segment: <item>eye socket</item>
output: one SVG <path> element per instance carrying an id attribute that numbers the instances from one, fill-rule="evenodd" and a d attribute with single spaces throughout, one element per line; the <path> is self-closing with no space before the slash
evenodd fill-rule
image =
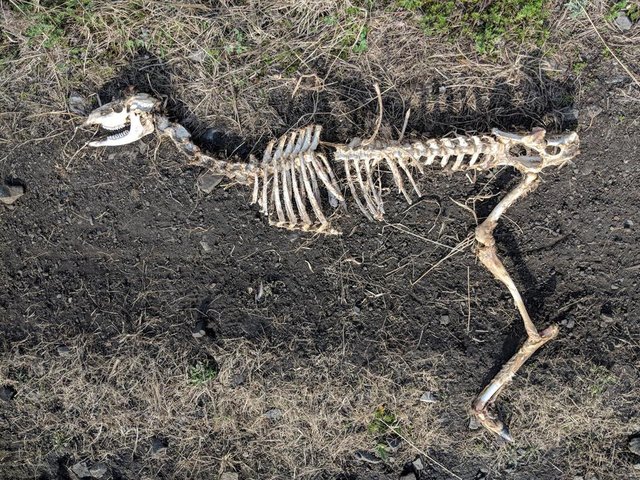
<path id="1" fill-rule="evenodd" d="M 549 155 L 558 155 L 560 152 L 561 154 L 561 148 L 557 146 L 552 145 L 548 145 L 545 149 L 545 153 Z"/>

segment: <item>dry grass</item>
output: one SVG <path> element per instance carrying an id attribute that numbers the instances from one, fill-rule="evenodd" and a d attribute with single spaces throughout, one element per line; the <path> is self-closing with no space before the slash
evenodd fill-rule
<path id="1" fill-rule="evenodd" d="M 255 345 L 240 339 L 227 339 L 222 346 L 211 346 L 206 350 L 220 366 L 215 379 L 196 386 L 189 378 L 190 367 L 195 363 L 194 352 L 176 349 L 170 332 L 149 339 L 137 332 L 116 337 L 103 346 L 89 335 L 66 340 L 70 353 L 62 357 L 56 353 L 63 340 L 37 345 L 25 355 L 15 351 L 6 355 L 0 367 L 0 383 L 14 385 L 18 390 L 13 417 L 16 451 L 2 460 L 6 467 L 28 461 L 34 471 L 45 466 L 49 453 L 82 452 L 83 457 L 117 463 L 147 457 L 140 468 L 148 475 L 156 469 L 175 476 L 210 476 L 225 470 L 238 470 L 247 478 L 282 478 L 275 472 L 290 472 L 294 477 L 308 478 L 320 473 L 339 472 L 341 464 L 359 448 L 369 450 L 376 447 L 378 437 L 366 430 L 380 404 L 396 414 L 403 433 L 418 445 L 449 445 L 452 441 L 438 424 L 437 416 L 442 407 L 426 406 L 418 401 L 424 387 L 438 390 L 438 383 L 419 367 L 427 359 L 417 360 L 405 366 L 415 372 L 415 383 L 399 386 L 389 374 L 375 373 L 343 361 L 340 350 L 319 355 L 294 365 L 287 364 L 287 345 Z M 161 435 L 168 443 L 168 457 L 148 459 L 151 437 Z M 271 420 L 264 414 L 273 409 L 281 410 L 283 418 Z M 401 359 L 389 358 L 389 365 L 398 365 Z M 172 465 L 162 467 L 169 457 Z M 152 323 L 141 327 L 153 328 Z"/>
<path id="2" fill-rule="evenodd" d="M 74 0 L 68 6 L 46 7 L 37 2 L 3 1 L 2 14 L 5 27 L 0 51 L 3 79 L 0 84 L 7 117 L 19 107 L 20 113 L 66 112 L 69 92 L 78 91 L 89 96 L 120 75 L 120 89 L 128 82 L 183 102 L 193 114 L 202 125 L 223 125 L 253 140 L 314 121 L 328 124 L 330 133 L 370 133 L 375 119 L 375 82 L 380 84 L 385 100 L 385 124 L 388 135 L 397 135 L 407 108 L 413 111 L 409 130 L 441 132 L 452 127 L 480 129 L 511 121 L 523 122 L 518 116 L 553 125 L 561 121 L 553 111 L 569 106 L 578 92 L 571 87 L 575 77 L 604 60 L 615 66 L 586 18 L 561 7 L 563 2 L 549 4 L 548 39 L 545 44 L 511 43 L 490 57 L 477 55 L 470 40 L 464 37 L 448 42 L 424 34 L 417 13 L 389 4 L 387 8 L 369 8 L 366 3 L 320 0 L 303 4 L 285 0 L 257 2 L 250 7 L 233 3 L 134 1 L 93 2 Z M 589 2 L 590 15 L 624 63 L 632 63 L 638 35 L 621 37 L 605 18 L 609 7 L 603 2 Z M 137 69 L 137 76 L 127 75 L 133 62 Z"/>
<path id="3" fill-rule="evenodd" d="M 238 471 L 246 478 L 312 478 L 340 473 L 357 449 L 374 450 L 384 437 L 370 430 L 380 404 L 396 416 L 399 435 L 405 440 L 398 454 L 391 453 L 387 463 L 400 469 L 399 458 L 413 458 L 421 453 L 438 456 L 445 452 L 458 452 L 455 465 L 448 456 L 440 466 L 430 462 L 436 471 L 464 471 L 464 466 L 481 460 L 490 468 L 507 470 L 527 462 L 534 469 L 549 451 L 558 449 L 573 458 L 569 464 L 558 466 L 559 479 L 592 472 L 600 476 L 612 467 L 622 476 L 620 463 L 601 449 L 615 452 L 615 445 L 632 430 L 640 427 L 620 420 L 626 407 L 634 402 L 633 392 L 611 387 L 637 383 L 637 372 L 624 368 L 614 372 L 593 365 L 584 358 L 557 361 L 548 367 L 551 372 L 574 372 L 571 379 L 539 373 L 532 378 L 518 377 L 504 397 L 513 410 L 511 424 L 519 439 L 516 445 L 498 449 L 483 431 L 453 434 L 446 424 L 457 414 L 456 425 L 468 421 L 461 407 L 469 402 L 471 392 L 459 392 L 450 379 L 438 378 L 459 361 L 455 356 L 410 355 L 389 351 L 377 372 L 346 362 L 340 348 L 304 360 L 288 353 L 288 345 L 255 345 L 240 339 L 226 339 L 223 344 L 195 350 L 176 349 L 174 332 L 165 332 L 149 338 L 142 332 L 154 328 L 154 321 L 142 323 L 138 332 L 116 336 L 104 345 L 91 334 L 39 344 L 22 354 L 20 345 L 4 355 L 0 368 L 0 385 L 14 385 L 18 391 L 11 416 L 14 438 L 1 459 L 5 469 L 26 464 L 35 472 L 48 469 L 52 457 L 68 454 L 92 462 L 103 461 L 120 467 L 130 478 L 181 477 L 209 478 L 224 471 Z M 189 375 L 190 367 L 205 353 L 218 362 L 217 378 L 196 386 Z M 148 453 L 154 436 L 161 437 L 168 444 L 168 451 L 154 456 Z M 418 401 L 425 389 L 438 392 L 440 402 L 427 405 Z M 411 381 L 398 383 L 398 369 L 411 373 Z M 283 417 L 271 420 L 264 415 L 273 408 L 281 411 Z M 61 357 L 56 348 L 64 343 L 71 351 Z M 625 479 L 634 475 L 630 465 Z"/>
<path id="4" fill-rule="evenodd" d="M 11 406 L 9 449 L 0 452 L 0 460 L 7 469 L 27 465 L 34 476 L 60 456 L 109 461 L 132 478 L 187 477 L 211 478 L 224 471 L 238 471 L 246 478 L 328 478 L 349 469 L 355 449 L 374 450 L 381 438 L 367 430 L 380 404 L 396 414 L 405 442 L 389 464 L 399 472 L 403 461 L 422 452 L 442 459 L 443 466 L 457 472 L 480 460 L 494 470 L 521 464 L 541 462 L 549 451 L 561 451 L 569 460 L 559 467 L 558 479 L 593 473 L 600 478 L 633 478 L 632 465 L 604 453 L 619 449 L 621 439 L 640 429 L 639 422 L 621 418 L 636 398 L 612 386 L 637 383 L 637 372 L 603 370 L 585 356 L 550 361 L 549 371 L 574 372 L 560 378 L 526 367 L 504 397 L 511 408 L 511 427 L 521 441 L 515 446 L 498 446 L 483 432 L 450 433 L 468 421 L 463 407 L 471 402 L 474 386 L 459 386 L 446 372 L 466 364 L 454 355 L 447 358 L 391 348 L 376 370 L 361 367 L 345 358 L 342 346 L 308 358 L 295 357 L 287 344 L 257 344 L 231 338 L 205 347 L 220 366 L 216 378 L 199 386 L 190 381 L 189 369 L 203 353 L 202 347 L 187 349 L 171 330 L 147 337 L 153 319 L 132 333 L 122 333 L 103 343 L 90 332 L 81 336 L 5 346 L 0 364 L 0 385 L 14 385 L 19 393 Z M 313 121 L 324 124 L 330 138 L 371 134 L 377 118 L 374 84 L 380 84 L 384 101 L 383 136 L 397 136 L 407 110 L 412 110 L 408 131 L 438 134 L 452 130 L 483 130 L 493 126 L 543 124 L 555 129 L 566 124 L 562 114 L 595 82 L 599 69 L 609 69 L 624 77 L 626 73 L 607 52 L 588 19 L 560 1 L 548 3 L 548 38 L 543 43 L 511 42 L 492 56 L 479 55 L 468 37 L 426 36 L 417 12 L 399 8 L 394 1 L 373 8 L 370 2 L 323 0 L 262 0 L 255 2 L 82 1 L 59 2 L 2 0 L 0 4 L 0 144 L 6 153 L 24 142 L 44 142 L 72 131 L 79 118 L 67 110 L 69 94 L 77 91 L 93 100 L 100 90 L 105 98 L 129 84 L 166 98 L 171 112 L 197 131 L 208 126 L 223 126 L 243 136 L 249 145 Z M 591 21 L 622 63 L 638 74 L 639 27 L 622 36 L 607 18 L 612 3 L 596 1 L 587 5 Z M 153 436 L 162 436 L 170 445 L 166 454 L 152 457 L 148 453 Z M 441 402 L 428 406 L 417 401 L 426 389 L 443 393 Z M 264 414 L 274 408 L 282 411 L 282 419 L 269 421 Z M 71 347 L 68 357 L 55 353 L 61 343 Z M 327 272 L 349 282 L 349 272 Z M 399 382 L 399 372 L 410 372 L 410 381 Z M 433 464 L 434 471 L 445 476 L 443 468 Z"/>

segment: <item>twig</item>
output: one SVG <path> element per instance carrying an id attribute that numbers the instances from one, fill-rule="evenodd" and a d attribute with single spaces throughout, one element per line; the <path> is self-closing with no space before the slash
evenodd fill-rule
<path id="1" fill-rule="evenodd" d="M 384 425 L 389 429 L 393 429 L 394 433 L 407 443 L 419 453 L 423 455 L 429 461 L 438 466 L 448 474 L 457 479 L 462 480 L 462 478 L 457 475 L 450 470 L 442 464 L 433 458 L 429 455 L 423 450 L 418 447 L 410 440 L 399 431 L 391 425 L 383 420 L 381 420 Z"/>
<path id="2" fill-rule="evenodd" d="M 374 141 L 378 133 L 381 126 L 383 113 L 382 95 L 378 84 L 376 83 L 374 86 L 377 95 L 378 105 L 378 117 L 375 129 L 372 135 L 369 139 L 362 142 L 363 147 L 364 146 L 368 145 Z"/>

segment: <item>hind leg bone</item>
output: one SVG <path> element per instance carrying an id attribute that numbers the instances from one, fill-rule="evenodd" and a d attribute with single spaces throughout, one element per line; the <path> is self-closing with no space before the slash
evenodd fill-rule
<path id="1" fill-rule="evenodd" d="M 536 328 L 527 311 L 518 289 L 498 257 L 493 233 L 500 218 L 510 206 L 536 188 L 539 182 L 537 173 L 526 173 L 521 182 L 500 201 L 483 223 L 476 228 L 477 255 L 482 264 L 501 282 L 507 287 L 522 318 L 528 338 L 514 355 L 475 399 L 472 404 L 472 411 L 481 425 L 508 441 L 513 441 L 508 429 L 490 409 L 501 391 L 511 380 L 528 358 L 546 343 L 557 335 L 558 327 L 553 325 L 540 332 Z"/>

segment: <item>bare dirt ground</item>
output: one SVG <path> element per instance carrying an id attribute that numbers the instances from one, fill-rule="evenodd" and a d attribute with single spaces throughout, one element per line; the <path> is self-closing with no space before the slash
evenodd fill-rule
<path id="1" fill-rule="evenodd" d="M 75 479 L 82 461 L 96 479 L 196 478 L 285 479 L 640 479 L 640 457 L 629 450 L 629 440 L 639 434 L 640 260 L 640 146 L 640 29 L 635 2 L 458 2 L 448 11 L 429 2 L 270 2 L 1 2 L 0 163 L 3 180 L 26 188 L 23 198 L 1 211 L 0 330 L 0 479 Z M 454 251 L 516 179 L 510 170 L 470 179 L 445 173 L 421 179 L 426 196 L 410 208 L 393 192 L 387 198 L 387 222 L 369 223 L 354 209 L 336 220 L 345 234 L 335 238 L 275 230 L 249 205 L 250 191 L 224 183 L 207 196 L 195 186 L 201 172 L 188 168 L 171 143 L 150 135 L 138 144 L 104 150 L 84 147 L 92 135 L 68 101 L 75 94 L 87 99 L 88 109 L 131 87 L 164 98 L 168 113 L 195 133 L 197 142 L 219 155 L 237 154 L 240 161 L 289 129 L 317 122 L 333 142 L 371 134 L 377 119 L 375 84 L 380 84 L 384 107 L 381 137 L 397 138 L 406 110 L 412 109 L 407 134 L 432 136 L 500 127 L 513 130 L 543 126 L 553 133 L 573 128 L 580 133 L 582 154 L 564 169 L 545 173 L 541 187 L 511 210 L 496 232 L 500 251 L 523 293 L 537 325 L 560 324 L 561 334 L 528 362 L 500 398 L 499 408 L 515 436 L 514 444 L 504 444 L 483 430 L 469 430 L 469 403 L 525 336 L 509 294 L 476 262 L 472 249 Z M 503 8 L 465 31 L 466 12 L 492 13 L 491 4 Z M 531 17 L 507 16 L 513 7 L 534 11 Z M 628 30 L 615 23 L 622 14 L 635 21 Z M 376 463 L 361 461 L 356 452 L 370 452 Z M 496 37 L 489 36 L 491 22 L 505 31 Z M 436 403 L 420 402 L 423 393 L 432 391 Z"/>

